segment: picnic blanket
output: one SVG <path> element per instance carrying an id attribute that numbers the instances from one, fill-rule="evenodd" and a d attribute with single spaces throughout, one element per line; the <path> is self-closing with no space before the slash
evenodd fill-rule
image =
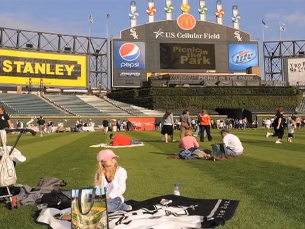
<path id="1" fill-rule="evenodd" d="M 142 201 L 130 200 L 125 202 L 133 206 L 133 211 L 119 211 L 108 214 L 109 220 L 109 229 L 188 229 L 186 228 L 199 229 L 204 228 L 213 229 L 219 226 L 224 226 L 226 221 L 230 220 L 234 215 L 238 206 L 239 202 L 238 200 L 219 199 L 200 199 L 171 195 L 165 195 Z M 54 229 L 70 229 L 71 225 L 70 222 L 56 219 L 53 216 L 58 213 L 63 214 L 71 214 L 71 208 L 60 210 L 52 208 L 46 208 L 41 211 L 36 221 L 40 223 L 49 224 L 50 227 Z"/>
<path id="2" fill-rule="evenodd" d="M 165 195 L 142 201 L 130 200 L 125 203 L 132 205 L 133 210 L 128 212 L 120 211 L 109 214 L 109 223 L 111 229 L 137 229 L 141 228 L 146 229 L 181 229 L 190 228 L 194 229 L 199 228 L 208 228 L 212 229 L 218 226 L 224 226 L 226 221 L 231 219 L 234 215 L 238 206 L 239 202 L 238 200 L 219 199 L 200 199 L 171 195 Z"/>
<path id="3" fill-rule="evenodd" d="M 139 144 L 126 145 L 124 146 L 115 146 L 109 145 L 106 143 L 101 143 L 96 145 L 92 145 L 89 147 L 93 147 L 100 148 L 98 147 L 109 148 L 118 148 L 133 147 L 144 146 L 144 143 L 143 142 Z"/>

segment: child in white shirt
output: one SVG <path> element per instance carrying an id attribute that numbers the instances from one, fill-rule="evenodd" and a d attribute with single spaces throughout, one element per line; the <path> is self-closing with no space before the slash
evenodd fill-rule
<path id="1" fill-rule="evenodd" d="M 290 120 L 289 124 L 288 125 L 288 136 L 287 140 L 288 142 L 292 142 L 292 140 L 295 136 L 295 124 L 294 120 Z"/>

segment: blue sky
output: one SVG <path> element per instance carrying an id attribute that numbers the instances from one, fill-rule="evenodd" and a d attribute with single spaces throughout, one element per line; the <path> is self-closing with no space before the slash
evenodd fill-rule
<path id="1" fill-rule="evenodd" d="M 91 36 L 106 37 L 106 23 L 109 25 L 109 34 L 118 38 L 120 31 L 130 26 L 129 14 L 130 10 L 130 0 L 24 0 L 1 0 L 0 13 L 0 27 L 30 30 L 58 33 L 81 35 L 88 35 L 90 30 Z M 279 21 L 285 24 L 286 31 L 281 32 L 281 36 L 282 40 L 305 40 L 305 0 L 222 0 L 222 4 L 226 14 L 223 21 L 225 25 L 232 26 L 231 15 L 232 17 L 232 6 L 237 5 L 241 16 L 240 29 L 250 33 L 253 40 L 262 40 L 263 36 L 262 19 L 268 27 L 265 30 L 265 40 L 275 41 L 279 39 Z M 138 24 L 148 23 L 148 17 L 146 13 L 147 4 L 148 0 L 136 0 L 138 14 Z M 207 21 L 216 22 L 215 14 L 216 4 L 216 0 L 206 0 L 206 4 L 208 8 Z M 165 15 L 164 10 L 165 0 L 155 0 L 155 5 L 157 9 L 157 13 L 155 17 L 156 21 L 165 19 Z M 198 13 L 199 0 L 188 0 L 191 7 L 191 13 L 197 18 L 199 18 Z M 173 15 L 174 20 L 181 13 L 180 8 L 182 0 L 172 0 L 175 9 Z M 93 22 L 89 29 L 88 17 L 91 13 L 93 16 Z M 112 16 L 106 22 L 106 17 L 107 13 Z"/>

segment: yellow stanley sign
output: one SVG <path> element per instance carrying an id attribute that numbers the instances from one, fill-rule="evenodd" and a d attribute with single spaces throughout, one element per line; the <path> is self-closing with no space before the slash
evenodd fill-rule
<path id="1" fill-rule="evenodd" d="M 65 61 L 66 64 L 54 63 L 40 63 L 46 61 L 41 59 L 37 60 L 40 62 L 25 61 L 24 58 L 17 58 L 9 61 L 10 57 L 2 56 L 4 57 L 0 57 L 0 60 L 4 59 L 3 60 L 3 66 L 2 70 L 4 74 L 7 73 L 16 73 L 19 75 L 34 75 L 31 77 L 35 77 L 38 75 L 39 78 L 42 74 L 45 75 L 51 75 L 58 76 L 58 78 L 63 78 L 70 77 L 77 78 L 80 69 L 76 62 L 69 64 Z M 75 66 L 77 66 L 77 70 L 76 71 Z"/>
<path id="2" fill-rule="evenodd" d="M 8 50 L 0 49 L 0 84 L 10 84 L 27 85 L 30 79 L 33 85 L 39 85 L 42 78 L 44 86 L 87 87 L 87 57 L 78 55 L 54 54 L 48 53 Z"/>

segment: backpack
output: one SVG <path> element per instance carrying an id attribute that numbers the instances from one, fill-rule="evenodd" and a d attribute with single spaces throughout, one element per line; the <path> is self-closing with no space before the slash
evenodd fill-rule
<path id="1" fill-rule="evenodd" d="M 0 161 L 0 187 L 8 186 L 16 184 L 17 178 L 16 172 L 13 160 L 9 157 L 9 153 L 8 152 L 4 152 Z"/>
<path id="2" fill-rule="evenodd" d="M 218 143 L 216 144 L 212 144 L 212 149 L 211 156 L 216 157 L 225 157 L 227 155 L 227 151 L 225 145 L 222 143 Z"/>
<path id="3" fill-rule="evenodd" d="M 41 204 L 47 204 L 47 207 L 50 208 L 54 208 L 62 210 L 63 209 L 72 207 L 71 206 L 71 195 L 72 195 L 71 191 L 52 190 L 50 193 L 47 193 L 42 196 L 41 200 Z"/>

